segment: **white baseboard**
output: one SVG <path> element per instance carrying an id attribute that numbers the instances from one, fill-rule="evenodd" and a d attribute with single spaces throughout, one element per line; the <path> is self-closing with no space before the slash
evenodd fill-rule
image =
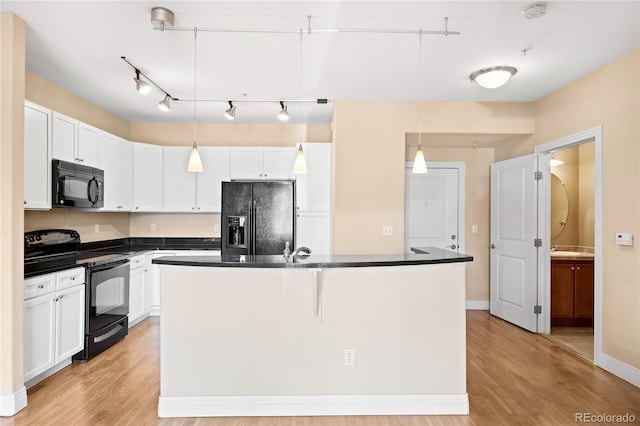
<path id="1" fill-rule="evenodd" d="M 32 378 L 25 381 L 25 385 L 26 389 L 29 389 L 40 382 L 58 372 L 72 364 L 72 357 L 64 360 L 57 364 L 53 367 L 43 372 Z"/>
<path id="2" fill-rule="evenodd" d="M 489 310 L 490 306 L 489 304 L 489 300 L 466 300 L 466 310 Z"/>
<path id="3" fill-rule="evenodd" d="M 160 316 L 160 307 L 158 306 L 154 306 L 151 311 L 150 314 L 150 316 Z"/>
<path id="4" fill-rule="evenodd" d="M 159 397 L 158 416 L 162 418 L 169 417 L 216 417 L 239 416 L 307 416 L 340 415 L 469 415 L 469 403 L 468 394 L 401 395 L 311 395 L 273 396 L 219 396 Z"/>
<path id="5" fill-rule="evenodd" d="M 12 416 L 27 406 L 27 396 L 26 389 L 24 386 L 12 394 L 0 394 L 0 416 Z"/>
<path id="6" fill-rule="evenodd" d="M 598 366 L 640 388 L 640 370 L 625 363 L 605 353 L 600 353 Z"/>

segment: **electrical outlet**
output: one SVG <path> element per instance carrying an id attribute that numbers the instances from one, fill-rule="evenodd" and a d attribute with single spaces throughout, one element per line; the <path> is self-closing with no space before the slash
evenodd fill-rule
<path id="1" fill-rule="evenodd" d="M 156 225 L 157 224 L 153 223 L 151 224 L 150 225 L 150 231 L 152 232 L 156 232 Z"/>
<path id="2" fill-rule="evenodd" d="M 383 226 L 382 231 L 382 235 L 385 236 L 392 236 L 393 234 L 393 227 L 391 226 Z"/>
<path id="3" fill-rule="evenodd" d="M 99 224 L 95 224 L 94 227 L 95 233 L 99 233 L 100 231 L 100 229 Z"/>
<path id="4" fill-rule="evenodd" d="M 475 234 L 478 232 L 478 226 L 474 224 L 473 226 L 472 224 L 472 228 L 471 231 L 474 235 Z"/>
<path id="5" fill-rule="evenodd" d="M 344 352 L 344 365 L 346 366 L 350 366 L 350 367 L 355 365 L 355 350 L 353 349 L 345 349 Z"/>

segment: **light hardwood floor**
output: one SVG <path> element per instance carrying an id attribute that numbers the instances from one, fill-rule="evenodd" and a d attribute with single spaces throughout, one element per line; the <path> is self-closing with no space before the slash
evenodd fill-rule
<path id="1" fill-rule="evenodd" d="M 160 425 L 282 426 L 367 425 L 378 426 L 409 425 L 575 425 L 575 413 L 608 414 L 632 414 L 640 424 L 640 389 L 596 367 L 550 340 L 523 330 L 490 315 L 485 311 L 468 311 L 467 338 L 468 391 L 470 402 L 470 416 L 369 416 L 198 418 L 157 419 L 157 405 L 159 393 L 159 320 L 152 318 L 131 329 L 128 337 L 86 364 L 73 365 L 28 390 L 28 407 L 13 417 L 0 419 L 0 425 Z"/>

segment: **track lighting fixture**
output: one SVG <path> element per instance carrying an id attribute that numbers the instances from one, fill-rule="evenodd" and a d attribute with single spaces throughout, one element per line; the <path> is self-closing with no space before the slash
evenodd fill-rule
<path id="1" fill-rule="evenodd" d="M 151 88 L 149 84 L 145 81 L 140 78 L 140 70 L 136 69 L 135 71 L 136 73 L 136 77 L 135 75 L 134 80 L 136 84 L 136 89 L 139 93 L 144 95 L 145 94 L 149 93 L 149 92 Z"/>
<path id="2" fill-rule="evenodd" d="M 234 107 L 232 101 L 228 101 L 229 105 L 229 107 L 225 112 L 225 118 L 227 118 L 229 120 L 235 120 L 236 108 L 235 105 Z"/>
<path id="3" fill-rule="evenodd" d="M 470 76 L 470 80 L 485 88 L 491 89 L 500 87 L 508 82 L 511 77 L 517 73 L 517 69 L 510 66 L 493 66 L 495 67 L 484 68 L 474 72 Z"/>
<path id="4" fill-rule="evenodd" d="M 162 101 L 159 102 L 158 107 L 161 111 L 166 112 L 168 112 L 170 109 L 170 96 L 167 94 L 166 94 Z"/>
<path id="5" fill-rule="evenodd" d="M 287 106 L 285 106 L 283 101 L 280 101 L 281 110 L 280 111 L 277 116 L 280 121 L 288 121 L 289 119 L 289 114 L 287 108 Z"/>

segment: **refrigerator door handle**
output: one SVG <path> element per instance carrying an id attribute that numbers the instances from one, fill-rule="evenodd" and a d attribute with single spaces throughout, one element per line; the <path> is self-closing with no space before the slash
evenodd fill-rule
<path id="1" fill-rule="evenodd" d="M 251 239 L 251 243 L 252 247 L 251 252 L 250 254 L 255 255 L 256 253 L 256 217 L 257 219 L 256 210 L 256 205 L 257 203 L 254 199 L 252 202 L 253 205 L 252 210 L 252 219 L 251 226 L 252 224 Z"/>

